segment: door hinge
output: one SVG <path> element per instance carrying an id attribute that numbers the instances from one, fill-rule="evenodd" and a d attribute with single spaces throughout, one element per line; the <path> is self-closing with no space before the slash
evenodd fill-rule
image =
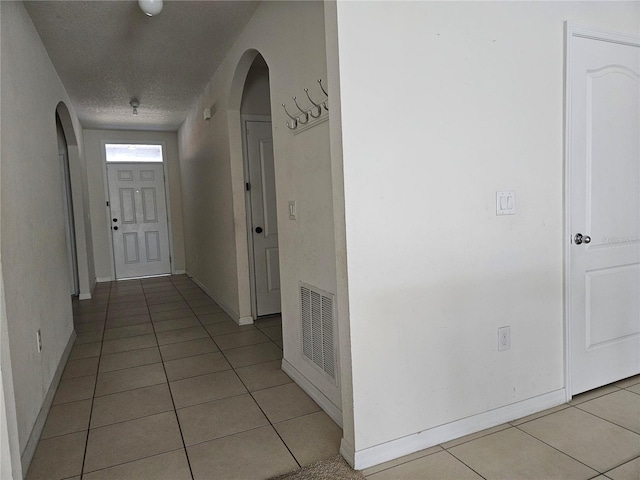
<path id="1" fill-rule="evenodd" d="M 250 191 L 251 189 L 251 184 L 248 182 L 245 183 L 246 189 L 246 191 Z"/>

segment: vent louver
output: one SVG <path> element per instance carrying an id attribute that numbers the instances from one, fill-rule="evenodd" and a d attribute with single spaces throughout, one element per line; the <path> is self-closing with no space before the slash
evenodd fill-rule
<path id="1" fill-rule="evenodd" d="M 334 334 L 333 296 L 308 285 L 302 284 L 300 288 L 303 354 L 307 358 L 315 365 L 333 379 L 335 379 Z"/>

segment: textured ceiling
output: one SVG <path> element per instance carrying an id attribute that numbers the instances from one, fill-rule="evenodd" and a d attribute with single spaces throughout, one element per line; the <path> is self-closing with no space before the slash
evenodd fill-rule
<path id="1" fill-rule="evenodd" d="M 57 71 L 65 86 L 81 122 L 85 128 L 107 128 L 161 130 L 174 130 L 178 128 L 196 99 L 200 95 L 226 53 L 260 3 L 251 1 L 164 1 L 164 9 L 158 16 L 148 17 L 141 12 L 136 1 L 75 1 L 25 1 L 25 5 Z M 128 102 L 135 97 L 140 101 L 139 114 L 134 116 Z"/>

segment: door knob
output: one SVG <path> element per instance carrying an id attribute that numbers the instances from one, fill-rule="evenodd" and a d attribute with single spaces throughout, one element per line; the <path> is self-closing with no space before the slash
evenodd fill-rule
<path id="1" fill-rule="evenodd" d="M 118 230 L 118 226 L 114 226 L 113 229 L 114 230 Z"/>
<path id="2" fill-rule="evenodd" d="M 580 233 L 579 233 L 575 235 L 574 239 L 575 245 L 579 245 L 583 243 L 588 244 L 592 241 L 591 240 L 590 236 L 584 236 Z"/>
<path id="3" fill-rule="evenodd" d="M 263 232 L 263 231 L 262 227 L 256 227 L 255 232 L 259 234 Z"/>
<path id="4" fill-rule="evenodd" d="M 114 221 L 112 222 L 116 222 L 119 220 L 116 218 L 111 219 Z"/>

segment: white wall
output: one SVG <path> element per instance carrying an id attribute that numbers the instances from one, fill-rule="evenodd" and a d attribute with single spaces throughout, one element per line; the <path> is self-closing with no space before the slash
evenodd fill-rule
<path id="1" fill-rule="evenodd" d="M 271 113 L 268 68 L 260 58 L 257 56 L 249 71 L 245 83 L 240 110 L 242 114 L 259 115 L 270 115 Z"/>
<path id="2" fill-rule="evenodd" d="M 1 2 L 1 118 L 2 130 L 0 156 L 2 165 L 0 218 L 2 235 L 1 254 L 5 293 L 7 335 L 2 337 L 3 353 L 10 344 L 11 375 L 15 412 L 7 411 L 9 423 L 17 423 L 17 438 L 10 438 L 10 442 L 17 442 L 22 455 L 66 347 L 73 334 L 70 286 L 63 215 L 62 178 L 59 166 L 55 114 L 58 103 L 63 100 L 69 106 L 69 99 L 21 2 Z M 7 365 L 3 362 L 4 395 L 11 395 L 11 388 L 7 388 Z M 42 333 L 43 351 L 38 353 L 36 347 L 36 332 L 39 328 Z M 76 132 L 81 132 L 77 118 L 71 109 L 72 126 Z M 82 145 L 80 140 L 77 151 L 82 155 Z M 5 405 L 12 403 L 5 398 Z"/>
<path id="3" fill-rule="evenodd" d="M 121 130 L 84 130 L 85 154 L 87 169 L 87 180 L 89 196 L 89 207 L 92 219 L 91 224 L 95 270 L 98 281 L 106 281 L 114 279 L 113 254 L 110 230 L 110 214 L 107 209 L 108 192 L 106 190 L 104 148 L 104 143 L 163 143 L 165 147 L 165 166 L 167 174 L 167 191 L 170 207 L 171 242 L 173 246 L 172 273 L 184 273 L 185 266 L 184 253 L 184 242 L 182 216 L 182 197 L 176 132 L 129 131 Z"/>
<path id="4" fill-rule="evenodd" d="M 286 117 L 280 105 L 285 102 L 293 112 L 291 97 L 305 98 L 303 89 L 307 87 L 316 98 L 323 98 L 315 80 L 326 79 L 326 68 L 323 2 L 263 2 L 235 43 L 179 131 L 181 171 L 183 184 L 184 200 L 187 270 L 238 320 L 251 316 L 243 166 L 240 130 L 240 102 L 246 74 L 254 57 L 247 50 L 258 50 L 269 66 L 276 179 L 285 360 L 322 392 L 337 409 L 341 409 L 340 388 L 324 379 L 301 355 L 299 300 L 299 282 L 304 282 L 336 294 L 335 251 L 333 233 L 333 206 L 328 124 L 323 123 L 295 136 L 285 126 Z M 298 221 L 288 220 L 288 200 L 297 200 Z M 205 123 L 202 116 L 202 109 L 212 107 L 213 118 Z M 274 29 L 273 25 L 287 25 L 282 29 Z"/>
<path id="5" fill-rule="evenodd" d="M 563 21 L 638 34 L 639 4 L 616 2 L 469 2 L 339 2 L 337 10 L 348 273 L 356 457 L 369 448 L 393 449 L 390 442 L 499 408 L 558 393 L 564 388 L 563 307 Z M 516 190 L 517 215 L 495 217 L 495 191 Z M 497 330 L 504 325 L 511 325 L 511 351 L 497 351 Z"/>

